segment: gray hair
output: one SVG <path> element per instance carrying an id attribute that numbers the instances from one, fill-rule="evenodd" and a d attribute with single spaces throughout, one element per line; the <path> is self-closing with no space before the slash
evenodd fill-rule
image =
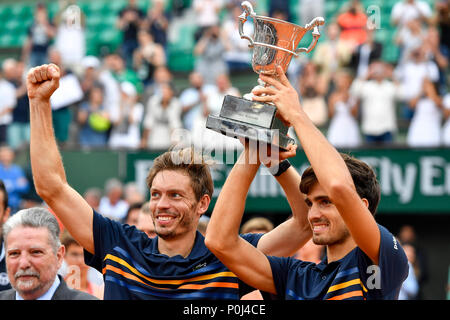
<path id="1" fill-rule="evenodd" d="M 61 245 L 60 238 L 60 228 L 57 220 L 54 215 L 44 208 L 38 207 L 33 208 L 25 209 L 19 211 L 12 216 L 7 220 L 3 226 L 3 234 L 6 244 L 9 233 L 14 229 L 18 227 L 45 228 L 49 231 L 49 243 L 52 247 L 56 255 L 56 253 Z"/>
<path id="2" fill-rule="evenodd" d="M 107 180 L 105 184 L 105 193 L 107 194 L 113 190 L 113 189 L 120 188 L 123 192 L 123 183 L 119 180 L 115 178 L 110 178 L 112 179 Z"/>

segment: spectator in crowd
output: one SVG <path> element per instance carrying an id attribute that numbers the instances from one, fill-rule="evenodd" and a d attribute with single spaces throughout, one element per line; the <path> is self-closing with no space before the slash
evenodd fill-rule
<path id="1" fill-rule="evenodd" d="M 105 278 L 113 281 L 105 281 L 104 299 L 165 299 L 169 298 L 190 299 L 238 299 L 245 291 L 245 286 L 240 286 L 236 277 L 222 277 L 218 280 L 217 275 L 229 270 L 206 248 L 204 237 L 196 230 L 199 217 L 207 211 L 213 191 L 213 184 L 207 159 L 193 148 L 166 152 L 155 160 L 146 181 L 151 195 L 150 208 L 158 237 L 153 240 L 138 230 L 107 218 L 92 210 L 78 193 L 67 184 L 62 161 L 56 141 L 51 133 L 51 117 L 50 96 L 58 87 L 59 71 L 56 65 L 44 66 L 29 71 L 27 78 L 27 85 L 30 102 L 31 136 L 30 151 L 33 174 L 37 192 L 61 220 L 77 241 L 84 247 L 87 264 L 103 271 Z M 257 246 L 266 254 L 286 256 L 290 254 L 305 242 L 310 235 L 304 212 L 293 205 L 294 209 L 293 218 L 285 222 L 266 235 L 244 235 L 250 244 Z M 287 193 L 288 200 L 297 204 L 300 197 L 298 187 L 298 174 L 287 175 L 284 183 L 297 186 L 291 193 Z M 143 272 L 155 281 L 150 285 L 139 283 L 143 290 L 134 291 L 136 275 L 140 276 Z M 138 260 L 143 268 L 131 270 L 124 266 L 115 262 L 117 258 L 127 264 L 134 264 Z M 192 274 L 193 267 L 196 280 L 199 276 L 209 279 L 204 286 L 198 287 L 196 281 L 185 274 Z M 295 146 L 287 155 L 295 156 Z M 44 151 L 48 154 L 44 161 L 41 156 Z M 280 246 L 287 237 L 290 242 Z M 189 285 L 194 285 L 191 290 L 185 290 Z M 173 288 L 174 281 L 179 284 Z"/>
<path id="2" fill-rule="evenodd" d="M 426 78 L 425 77 L 422 89 L 418 94 L 416 98 L 410 100 L 409 104 L 410 108 L 414 110 L 407 134 L 407 145 L 411 147 L 439 147 L 441 144 L 442 132 L 442 128 L 441 126 L 443 118 L 442 105 L 442 100 L 437 91 L 438 83 L 433 83 Z"/>
<path id="3" fill-rule="evenodd" d="M 113 125 L 109 139 L 109 146 L 113 149 L 125 148 L 128 149 L 136 149 L 139 147 L 141 138 L 140 128 L 144 112 L 144 106 L 138 100 L 138 96 L 136 88 L 132 83 L 126 81 L 121 83 L 121 92 L 122 96 L 119 108 L 115 110 L 115 112 L 111 114 L 111 118 Z"/>
<path id="4" fill-rule="evenodd" d="M 435 15 L 433 18 L 433 22 L 435 26 L 439 29 L 440 33 L 440 45 L 446 49 L 443 50 L 450 50 L 450 2 L 447 0 L 440 0 L 435 2 Z"/>
<path id="5" fill-rule="evenodd" d="M 217 26 L 220 22 L 219 18 L 219 14 L 222 8 L 222 0 L 193 0 L 192 5 L 195 15 L 196 19 L 197 29 L 194 36 L 196 42 L 202 37 L 204 32 L 209 29 L 213 26 Z"/>
<path id="6" fill-rule="evenodd" d="M 124 60 L 118 53 L 113 53 L 106 56 L 104 61 L 106 68 L 110 70 L 114 78 L 120 83 L 127 81 L 132 83 L 136 88 L 137 92 L 139 96 L 143 93 L 143 85 L 136 72 L 131 67 L 127 67 Z"/>
<path id="7" fill-rule="evenodd" d="M 131 68 L 132 64 L 133 52 L 138 46 L 138 41 L 137 37 L 138 31 L 141 27 L 145 14 L 138 6 L 136 0 L 128 0 L 128 3 L 126 7 L 120 10 L 116 24 L 118 29 L 123 32 L 123 37 L 121 47 L 122 56 L 124 57 L 126 66 Z"/>
<path id="8" fill-rule="evenodd" d="M 6 79 L 4 75 L 3 69 L 0 75 L 0 96 L 2 97 L 0 101 L 0 144 L 6 143 L 8 139 L 7 135 L 8 131 L 8 126 L 12 123 L 13 119 L 12 113 L 17 104 L 16 91 L 14 86 L 11 82 Z"/>
<path id="9" fill-rule="evenodd" d="M 359 0 L 351 0 L 346 7 L 345 11 L 338 15 L 337 22 L 341 30 L 340 35 L 340 39 L 346 41 L 352 45 L 352 51 L 359 45 L 363 44 L 366 40 L 367 34 L 367 17 Z"/>
<path id="10" fill-rule="evenodd" d="M 223 56 L 224 59 L 227 64 L 227 67 L 230 72 L 246 70 L 250 70 L 251 56 L 251 52 L 247 40 L 240 37 L 239 31 L 239 16 L 243 11 L 240 6 L 233 7 L 229 16 L 221 26 L 221 36 L 225 49 Z M 244 34 L 251 35 L 254 29 L 253 22 L 250 18 L 244 25 L 243 28 Z"/>
<path id="11" fill-rule="evenodd" d="M 139 216 L 143 203 L 134 203 L 130 205 L 127 211 L 127 213 L 123 221 L 124 224 L 127 224 L 131 226 L 135 226 L 137 227 L 139 219 Z"/>
<path id="12" fill-rule="evenodd" d="M 411 100 L 417 97 L 417 94 L 422 91 L 423 82 L 426 77 L 433 82 L 437 82 L 439 79 L 439 70 L 435 62 L 430 60 L 426 53 L 426 48 L 421 46 L 416 48 L 411 51 L 411 55 L 409 59 L 407 59 L 405 63 L 399 65 L 395 68 L 394 75 L 396 81 L 400 83 L 402 89 L 402 94 L 401 98 L 404 103 L 402 105 L 401 116 L 409 122 L 413 115 L 413 113 L 408 105 Z"/>
<path id="13" fill-rule="evenodd" d="M 214 84 L 218 75 L 228 73 L 228 69 L 224 59 L 225 45 L 221 35 L 219 25 L 215 25 L 206 30 L 195 46 L 194 53 L 197 58 L 196 60 L 194 69 L 202 75 L 205 84 Z"/>
<path id="14" fill-rule="evenodd" d="M 0 180 L 0 292 L 11 288 L 6 268 L 6 260 L 5 258 L 6 254 L 5 250 L 3 237 L 2 232 L 3 225 L 9 217 L 10 213 L 10 208 L 8 204 L 8 193 L 4 184 L 2 180 Z"/>
<path id="15" fill-rule="evenodd" d="M 358 104 L 356 99 L 350 95 L 350 89 L 353 79 L 349 72 L 340 71 L 335 74 L 335 89 L 331 94 L 328 101 L 328 109 L 330 121 L 327 133 L 327 138 L 330 143 L 337 148 L 352 148 L 360 146 L 361 140 L 358 119 Z"/>
<path id="16" fill-rule="evenodd" d="M 420 244 L 417 239 L 415 228 L 411 225 L 406 224 L 401 227 L 399 231 L 398 236 L 399 241 L 403 244 L 409 244 L 413 246 L 415 253 L 415 259 L 411 260 L 412 266 L 413 264 L 416 279 L 418 283 L 419 289 L 415 299 L 421 300 L 426 298 L 423 292 L 424 285 L 428 282 L 429 278 L 429 268 L 428 255 L 426 251 Z"/>
<path id="17" fill-rule="evenodd" d="M 119 82 L 114 77 L 112 72 L 109 68 L 109 65 L 100 61 L 100 59 L 95 56 L 90 55 L 83 58 L 82 62 L 83 70 L 81 78 L 81 85 L 84 95 L 84 100 L 88 99 L 90 90 L 95 84 L 100 83 L 104 88 L 103 97 L 104 105 L 107 109 L 109 113 L 114 112 L 119 106 L 121 95 Z"/>
<path id="18" fill-rule="evenodd" d="M 152 96 L 147 103 L 146 111 L 146 115 L 143 122 L 143 130 L 141 142 L 141 148 L 166 149 L 174 143 L 174 139 L 172 136 L 174 130 L 182 128 L 181 115 L 181 105 L 175 93 L 175 90 L 171 84 L 163 84 L 161 95 L 157 94 Z"/>
<path id="19" fill-rule="evenodd" d="M 167 35 L 169 27 L 169 24 L 171 20 L 171 16 L 165 11 L 165 0 L 153 0 L 151 6 L 147 9 L 147 14 L 143 20 L 142 24 L 142 28 L 147 31 L 153 36 L 154 42 L 162 46 L 165 51 L 167 47 Z"/>
<path id="20" fill-rule="evenodd" d="M 101 62 L 97 57 L 93 56 L 85 56 L 82 61 L 82 72 L 80 78 L 80 85 L 82 89 L 83 93 L 83 102 L 88 101 L 89 99 L 91 89 L 95 86 L 99 84 L 99 70 Z"/>
<path id="21" fill-rule="evenodd" d="M 194 121 L 197 116 L 202 110 L 202 104 L 206 99 L 208 91 L 213 90 L 213 86 L 204 83 L 203 75 L 198 72 L 192 71 L 189 75 L 189 87 L 183 90 L 180 95 L 179 100 L 181 104 L 182 110 L 183 127 L 190 131 L 193 129 Z"/>
<path id="22" fill-rule="evenodd" d="M 130 205 L 123 199 L 123 184 L 119 180 L 115 178 L 111 178 L 106 181 L 104 190 L 106 194 L 101 198 L 99 206 L 99 210 L 104 216 L 117 221 L 121 221 L 125 216 Z"/>
<path id="23" fill-rule="evenodd" d="M 138 217 L 137 226 L 136 224 L 137 229 L 142 231 L 146 233 L 149 238 L 153 238 L 156 236 L 155 227 L 153 222 L 151 213 L 150 209 L 150 205 L 148 201 L 143 204 L 139 213 Z"/>
<path id="24" fill-rule="evenodd" d="M 450 93 L 447 93 L 443 98 L 443 112 L 444 124 L 442 130 L 442 141 L 445 147 L 446 146 L 450 146 Z"/>
<path id="25" fill-rule="evenodd" d="M 65 251 L 63 265 L 60 270 L 64 268 L 64 274 L 62 274 L 66 283 L 69 288 L 82 291 L 98 298 L 99 299 L 103 299 L 103 291 L 104 287 L 101 275 L 98 271 L 86 265 L 84 261 L 84 254 L 83 249 L 66 229 L 61 236 L 61 243 L 65 246 Z"/>
<path id="26" fill-rule="evenodd" d="M 217 148 L 222 149 L 226 148 L 227 149 L 240 148 L 242 146 L 238 140 L 230 137 L 225 136 L 214 131 L 206 128 L 206 124 L 207 118 L 210 114 L 214 115 L 218 115 L 224 99 L 226 95 L 240 97 L 240 93 L 237 88 L 233 87 L 227 74 L 221 74 L 217 76 L 214 86 L 210 86 L 208 90 L 204 95 L 201 105 L 201 112 L 198 113 L 194 120 L 193 126 L 191 130 L 192 136 L 193 144 L 208 149 Z"/>
<path id="27" fill-rule="evenodd" d="M 449 64 L 450 54 L 450 48 L 441 45 L 439 39 L 439 32 L 437 28 L 433 27 L 429 27 L 426 33 L 426 37 L 424 45 L 425 47 L 425 53 L 429 60 L 435 63 L 439 70 L 439 81 L 438 93 L 441 94 L 447 91 L 447 77 Z"/>
<path id="28" fill-rule="evenodd" d="M 103 88 L 100 84 L 96 84 L 90 89 L 88 101 L 81 104 L 77 116 L 78 125 L 80 126 L 79 137 L 79 143 L 82 148 L 98 148 L 107 146 L 108 136 L 108 131 L 111 126 L 111 116 L 104 103 L 104 92 Z"/>
<path id="29" fill-rule="evenodd" d="M 402 93 L 397 84 L 392 81 L 388 66 L 384 62 L 378 61 L 374 61 L 369 67 L 366 79 L 356 79 L 352 84 L 350 90 L 350 94 L 360 100 L 361 108 L 361 130 L 365 137 L 365 141 L 369 144 L 389 144 L 393 142 L 398 126 L 397 122 L 396 101 L 402 97 Z"/>
<path id="30" fill-rule="evenodd" d="M 161 95 L 162 93 L 162 88 L 164 84 L 169 84 L 173 82 L 173 76 L 169 69 L 165 66 L 160 66 L 155 69 L 154 74 L 154 82 L 149 85 L 146 88 L 142 98 L 142 101 L 148 102 L 150 98 L 154 95 Z"/>
<path id="31" fill-rule="evenodd" d="M 416 259 L 415 254 L 415 248 L 410 244 L 404 242 L 403 248 L 407 257 L 409 270 L 408 276 L 402 285 L 399 295 L 398 300 L 414 300 L 417 298 L 417 294 L 419 289 L 419 285 L 416 278 L 414 269 L 415 259 Z"/>
<path id="32" fill-rule="evenodd" d="M 100 188 L 92 187 L 93 188 L 89 188 L 84 192 L 83 197 L 90 207 L 97 211 L 99 210 L 99 207 L 102 196 L 102 192 Z"/>
<path id="33" fill-rule="evenodd" d="M 166 63 L 166 57 L 163 46 L 153 41 L 153 37 L 147 30 L 141 29 L 138 33 L 138 46 L 133 53 L 133 66 L 134 70 L 137 70 L 137 74 L 139 78 L 142 82 L 145 88 L 153 82 L 154 73 L 156 68 L 160 66 L 164 66 Z"/>
<path id="34" fill-rule="evenodd" d="M 401 64 L 406 62 L 411 56 L 411 51 L 423 45 L 426 37 L 426 31 L 422 28 L 421 19 L 412 19 L 406 23 L 404 27 L 398 30 L 395 38 L 395 42 L 400 48 L 400 55 L 398 63 Z"/>
<path id="35" fill-rule="evenodd" d="M 76 4 L 76 0 L 69 0 L 66 7 L 62 7 L 60 11 L 54 19 L 56 30 L 54 47 L 61 53 L 61 65 L 68 69 L 70 69 L 77 74 L 79 74 L 81 70 L 81 63 L 86 54 L 85 22 L 85 16 L 80 7 Z"/>
<path id="36" fill-rule="evenodd" d="M 65 144 L 69 142 L 69 129 L 73 120 L 73 115 L 76 111 L 77 105 L 83 98 L 83 93 L 80 82 L 75 74 L 71 70 L 64 67 L 63 64 L 61 54 L 56 48 L 53 47 L 49 49 L 49 59 L 51 63 L 60 66 L 61 73 L 60 86 L 52 97 L 51 104 L 53 112 L 52 113 L 52 117 L 54 126 L 54 130 L 56 138 L 61 144 Z"/>
<path id="37" fill-rule="evenodd" d="M 324 128 L 328 120 L 328 113 L 325 96 L 328 90 L 328 81 L 324 75 L 319 74 L 317 66 L 311 60 L 304 66 L 299 78 L 299 91 L 302 98 L 302 107 L 316 126 Z"/>
<path id="38" fill-rule="evenodd" d="M 7 134 L 7 139 L 9 146 L 15 150 L 26 145 L 28 145 L 30 137 L 29 110 L 29 104 L 24 77 L 25 64 L 21 61 L 17 61 L 12 58 L 4 60 L 3 64 L 5 71 L 5 77 L 14 85 L 17 102 L 15 107 L 12 112 L 12 122 L 8 125 Z"/>
<path id="39" fill-rule="evenodd" d="M 39 2 L 36 6 L 33 21 L 31 25 L 28 29 L 27 36 L 22 48 L 22 55 L 21 59 L 27 66 L 32 67 L 44 64 L 48 62 L 48 48 L 56 33 L 56 30 L 54 26 L 49 20 L 46 4 Z"/>
<path id="40" fill-rule="evenodd" d="M 248 220 L 241 226 L 240 231 L 241 234 L 250 233 L 265 233 L 269 232 L 274 229 L 274 224 L 268 218 L 262 217 L 255 217 Z"/>
<path id="41" fill-rule="evenodd" d="M 333 75 L 344 67 L 348 65 L 352 54 L 352 48 L 347 41 L 341 40 L 339 36 L 340 29 L 337 23 L 331 22 L 327 28 L 327 39 L 323 41 L 319 41 L 312 54 L 312 60 L 317 66 L 321 75 L 329 81 L 331 81 Z"/>
<path id="42" fill-rule="evenodd" d="M 140 192 L 140 190 L 137 183 L 133 181 L 129 181 L 131 182 L 126 183 L 124 187 L 124 199 L 130 206 L 137 203 L 142 204 L 145 200 L 145 196 L 141 190 Z"/>
<path id="43" fill-rule="evenodd" d="M 409 21 L 415 19 L 419 19 L 421 22 L 421 24 L 428 24 L 432 17 L 432 10 L 430 6 L 426 1 L 418 0 L 404 0 L 402 1 L 398 1 L 393 7 L 391 13 L 391 22 L 396 26 L 401 29 L 405 27 Z"/>
<path id="44" fill-rule="evenodd" d="M 6 190 L 8 191 L 9 205 L 11 209 L 11 215 L 15 214 L 20 208 L 21 204 L 21 200 L 24 194 L 28 192 L 29 188 L 29 182 L 26 177 L 24 171 L 20 165 L 14 163 L 15 157 L 15 152 L 8 145 L 0 146 L 0 178 L 6 186 Z"/>
<path id="45" fill-rule="evenodd" d="M 319 264 L 322 260 L 325 255 L 325 247 L 322 245 L 315 244 L 311 238 L 307 243 L 296 252 L 293 256 L 293 258 L 303 261 L 312 262 L 316 264 Z"/>
<path id="46" fill-rule="evenodd" d="M 382 43 L 376 41 L 374 37 L 375 29 L 369 28 L 367 32 L 366 40 L 356 48 L 352 55 L 350 62 L 350 66 L 354 73 L 359 78 L 366 78 L 369 66 L 373 61 L 381 60 L 382 56 L 383 47 Z"/>
<path id="47" fill-rule="evenodd" d="M 57 220 L 46 208 L 31 208 L 22 210 L 7 220 L 3 227 L 3 233 L 5 241 L 6 261 L 9 279 L 13 288 L 0 293 L 0 300 L 93 300 L 98 299 L 89 294 L 69 288 L 63 278 L 57 273 L 62 264 L 66 248 L 60 243 L 60 230 Z"/>

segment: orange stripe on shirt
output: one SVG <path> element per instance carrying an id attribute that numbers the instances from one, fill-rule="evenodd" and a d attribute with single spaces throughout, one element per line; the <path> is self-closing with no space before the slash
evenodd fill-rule
<path id="1" fill-rule="evenodd" d="M 214 287 L 231 288 L 235 288 L 237 289 L 239 287 L 237 283 L 221 282 L 211 282 L 213 283 L 201 284 L 188 284 L 180 286 L 178 289 L 193 289 L 198 290 L 203 289 L 209 287 Z"/>
<path id="2" fill-rule="evenodd" d="M 158 289 L 167 289 L 153 286 L 146 283 L 137 277 L 129 273 L 128 273 L 121 269 L 110 265 L 108 265 L 103 269 L 103 273 L 105 273 L 107 269 L 108 270 L 121 275 L 126 278 L 132 280 L 139 282 L 147 286 Z"/>
<path id="3" fill-rule="evenodd" d="M 210 280 L 214 278 L 221 277 L 227 277 L 238 278 L 235 274 L 229 271 L 222 272 L 197 276 L 191 278 L 174 280 L 168 280 L 154 279 L 146 276 L 139 272 L 136 268 L 132 267 L 129 263 L 122 259 L 108 253 L 104 259 L 105 260 L 109 259 L 116 262 L 124 266 L 128 269 L 134 274 L 146 280 L 155 284 L 162 284 L 177 285 L 189 282 L 206 280 Z M 103 275 L 106 271 L 104 267 Z"/>
<path id="4" fill-rule="evenodd" d="M 237 288 L 239 287 L 237 283 L 219 282 L 213 282 L 205 284 L 186 284 L 179 287 L 176 289 L 187 289 L 200 290 L 209 287 L 233 288 Z M 152 288 L 166 290 L 173 290 L 173 288 L 156 287 L 144 282 L 140 279 L 132 274 L 128 273 L 121 269 L 110 265 L 107 265 L 104 269 L 104 271 L 109 270 L 116 273 L 121 275 L 128 279 L 136 281 L 145 285 Z"/>
<path id="5" fill-rule="evenodd" d="M 349 292 L 336 296 L 326 299 L 328 300 L 341 300 L 357 296 L 363 296 L 363 294 L 361 290 L 356 290 L 358 291 L 353 291 Z"/>

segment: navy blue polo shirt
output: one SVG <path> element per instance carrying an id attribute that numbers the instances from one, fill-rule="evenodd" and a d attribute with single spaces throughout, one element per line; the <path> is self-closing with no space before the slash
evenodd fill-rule
<path id="1" fill-rule="evenodd" d="M 107 218 L 94 211 L 93 228 L 95 256 L 85 250 L 85 263 L 102 272 L 105 284 L 104 299 L 125 300 L 144 299 L 238 299 L 252 289 L 239 280 L 236 275 L 227 269 L 209 250 L 204 243 L 204 237 L 197 231 L 195 242 L 191 252 L 187 258 L 178 255 L 171 257 L 158 252 L 158 237 L 151 239 L 143 232 L 131 226 Z M 247 234 L 242 236 L 246 240 L 256 247 L 261 235 Z"/>
<path id="2" fill-rule="evenodd" d="M 321 300 L 340 300 L 349 299 L 353 300 L 386 299 L 397 299 L 402 284 L 408 274 L 408 265 L 407 258 L 400 244 L 390 232 L 382 226 L 378 225 L 381 237 L 379 259 L 378 266 L 374 265 L 369 257 L 360 249 L 356 247 L 340 260 L 327 263 L 327 258 L 318 264 L 290 258 L 268 257 L 271 266 L 278 299 L 291 300 L 316 299 Z"/>

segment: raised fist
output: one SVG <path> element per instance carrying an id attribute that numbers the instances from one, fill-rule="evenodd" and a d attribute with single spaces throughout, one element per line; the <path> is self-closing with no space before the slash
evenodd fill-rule
<path id="1" fill-rule="evenodd" d="M 30 69 L 27 75 L 27 82 L 26 80 L 28 96 L 30 100 L 33 99 L 49 100 L 54 91 L 59 87 L 60 71 L 59 67 L 54 64 L 46 64 Z"/>

